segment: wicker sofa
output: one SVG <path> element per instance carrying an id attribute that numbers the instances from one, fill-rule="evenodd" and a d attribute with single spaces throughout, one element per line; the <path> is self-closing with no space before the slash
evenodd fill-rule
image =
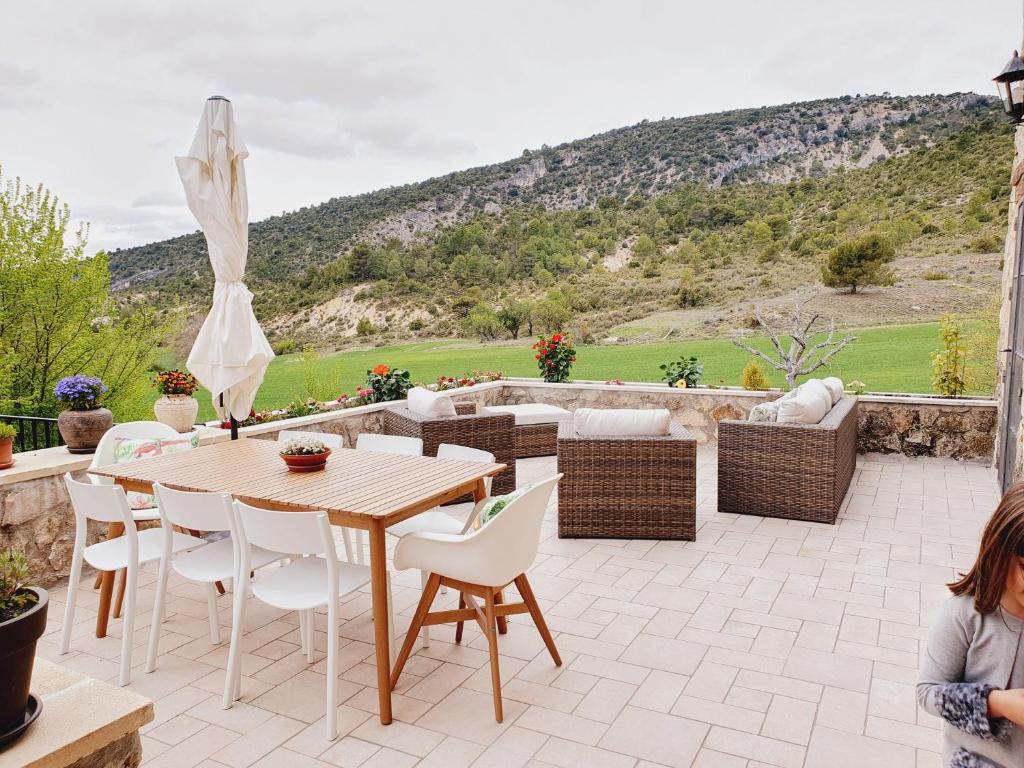
<path id="1" fill-rule="evenodd" d="M 443 443 L 455 444 L 484 450 L 493 454 L 497 463 L 505 464 L 507 468 L 495 476 L 492 486 L 492 495 L 510 493 L 516 486 L 516 460 L 514 442 L 514 417 L 510 414 L 486 415 L 476 413 L 476 406 L 471 403 L 456 403 L 457 415 L 448 417 L 422 416 L 403 407 L 384 410 L 382 433 L 423 439 L 423 454 L 429 456 L 436 456 L 438 446 Z"/>
<path id="2" fill-rule="evenodd" d="M 857 397 L 844 395 L 817 424 L 809 424 L 723 420 L 718 425 L 718 512 L 776 517 L 833 524 L 836 519 L 855 470 L 858 408 Z"/>
<path id="3" fill-rule="evenodd" d="M 696 441 L 688 431 L 672 422 L 670 435 L 641 437 L 583 436 L 577 434 L 571 421 L 559 424 L 557 447 L 558 471 L 564 474 L 558 489 L 558 537 L 563 538 L 606 538 L 695 540 L 696 531 Z"/>

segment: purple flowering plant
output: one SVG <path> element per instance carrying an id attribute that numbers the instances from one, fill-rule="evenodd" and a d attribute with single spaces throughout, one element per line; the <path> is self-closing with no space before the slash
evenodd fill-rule
<path id="1" fill-rule="evenodd" d="M 99 378 L 78 374 L 60 379 L 54 389 L 54 395 L 63 409 L 80 411 L 97 409 L 102 406 L 102 401 L 108 389 Z"/>

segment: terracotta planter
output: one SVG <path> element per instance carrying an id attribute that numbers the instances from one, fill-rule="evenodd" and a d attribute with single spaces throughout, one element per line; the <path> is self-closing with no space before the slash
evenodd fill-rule
<path id="1" fill-rule="evenodd" d="M 0 439 L 0 469 L 6 469 L 14 465 L 13 454 L 13 445 L 14 437 Z"/>
<path id="2" fill-rule="evenodd" d="M 106 407 L 83 411 L 67 410 L 61 412 L 58 417 L 58 428 L 69 452 L 75 454 L 84 454 L 93 453 L 104 433 L 113 426 L 113 415 Z"/>
<path id="3" fill-rule="evenodd" d="M 0 667 L 4 672 L 0 677 L 0 733 L 5 734 L 24 720 L 27 709 L 36 643 L 45 629 L 49 594 L 43 588 L 31 587 L 26 589 L 37 594 L 37 602 L 25 612 L 0 624 Z"/>
<path id="4" fill-rule="evenodd" d="M 310 472 L 323 470 L 326 466 L 327 460 L 331 453 L 330 448 L 323 453 L 318 454 L 296 455 L 279 454 L 288 467 L 289 471 L 298 472 Z"/>
<path id="5" fill-rule="evenodd" d="M 191 432 L 194 427 L 199 408 L 199 404 L 196 399 L 188 395 L 164 395 L 158 399 L 154 405 L 154 411 L 158 421 L 167 425 L 181 433 Z"/>

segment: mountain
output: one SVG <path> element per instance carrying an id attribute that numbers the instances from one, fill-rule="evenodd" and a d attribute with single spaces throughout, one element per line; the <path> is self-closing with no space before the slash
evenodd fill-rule
<path id="1" fill-rule="evenodd" d="M 985 250 L 997 236 L 1012 143 L 993 100 L 970 94 L 903 97 L 873 96 L 840 98 L 640 123 L 554 147 L 525 151 L 522 157 L 409 185 L 329 201 L 250 225 L 249 280 L 257 294 L 257 311 L 275 336 L 333 342 L 356 333 L 361 319 L 363 334 L 444 335 L 467 329 L 466 317 L 478 306 L 494 311 L 512 299 L 551 300 L 602 332 L 659 311 L 720 309 L 711 326 L 736 309 L 737 299 L 777 296 L 816 281 L 822 255 L 839 240 L 869 227 L 887 230 L 904 256 L 930 246 L 936 255 Z M 205 301 L 212 281 L 202 236 L 197 233 L 110 254 L 114 287 L 126 294 Z M 681 290 L 695 306 L 678 305 Z M 691 282 L 692 296 L 680 287 Z"/>

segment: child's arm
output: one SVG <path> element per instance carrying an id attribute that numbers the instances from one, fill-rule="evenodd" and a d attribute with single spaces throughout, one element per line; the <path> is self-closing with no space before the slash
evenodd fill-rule
<path id="1" fill-rule="evenodd" d="M 1008 724 L 995 713 L 989 711 L 989 696 L 996 688 L 988 684 L 964 682 L 966 660 L 970 639 L 967 628 L 958 614 L 956 601 L 950 600 L 943 607 L 931 628 L 917 688 L 918 701 L 922 708 L 968 734 L 988 740 L 1000 739 Z"/>

